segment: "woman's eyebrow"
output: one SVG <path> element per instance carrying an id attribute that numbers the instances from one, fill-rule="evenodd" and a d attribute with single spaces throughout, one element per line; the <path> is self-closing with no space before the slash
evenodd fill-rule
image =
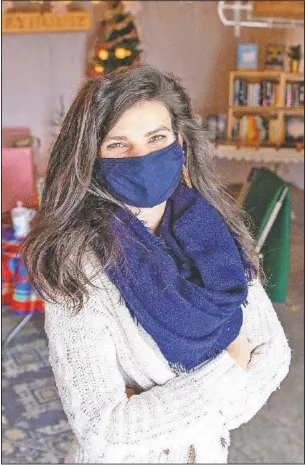
<path id="1" fill-rule="evenodd" d="M 105 142 L 106 142 L 110 140 L 127 140 L 128 138 L 124 136 L 109 136 L 105 138 L 104 141 Z"/>
<path id="2" fill-rule="evenodd" d="M 166 131 L 171 132 L 171 130 L 167 127 L 165 126 L 161 126 L 145 134 L 145 137 L 148 137 L 157 133 L 161 131 Z"/>

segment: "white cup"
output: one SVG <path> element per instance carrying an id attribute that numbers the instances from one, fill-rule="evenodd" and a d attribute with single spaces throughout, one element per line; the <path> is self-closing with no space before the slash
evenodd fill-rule
<path id="1" fill-rule="evenodd" d="M 16 207 L 11 210 L 11 215 L 12 221 L 15 237 L 19 238 L 23 238 L 29 233 L 30 229 L 30 221 L 32 220 L 36 213 L 35 209 L 30 209 L 23 206 L 22 202 L 18 201 Z"/>

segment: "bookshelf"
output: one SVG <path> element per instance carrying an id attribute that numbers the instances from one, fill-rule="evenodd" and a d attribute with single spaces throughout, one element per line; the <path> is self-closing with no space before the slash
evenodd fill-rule
<path id="1" fill-rule="evenodd" d="M 294 74 L 282 71 L 272 70 L 259 71 L 255 70 L 240 70 L 230 72 L 228 121 L 227 128 L 227 142 L 247 146 L 268 146 L 279 147 L 286 144 L 286 117 L 304 117 L 304 73 Z"/>

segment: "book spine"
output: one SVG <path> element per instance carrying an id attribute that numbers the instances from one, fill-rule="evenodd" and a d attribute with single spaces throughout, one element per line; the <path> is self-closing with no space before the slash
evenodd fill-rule
<path id="1" fill-rule="evenodd" d="M 238 104 L 241 105 L 243 104 L 242 101 L 243 86 L 243 82 L 244 81 L 240 80 L 239 91 L 238 100 Z"/>
<path id="2" fill-rule="evenodd" d="M 239 105 L 239 101 L 240 85 L 240 80 L 238 79 L 236 79 L 234 83 L 234 91 L 233 104 L 235 105 Z"/>
<path id="3" fill-rule="evenodd" d="M 235 140 L 239 139 L 240 131 L 240 120 L 235 118 L 234 121 L 232 129 L 232 133 L 231 136 L 233 140 Z"/>
<path id="4" fill-rule="evenodd" d="M 299 93 L 299 97 L 300 105 L 303 106 L 304 106 L 304 83 L 301 83 L 300 86 Z"/>
<path id="5" fill-rule="evenodd" d="M 264 80 L 262 82 L 262 106 L 268 106 L 268 95 L 267 86 L 267 82 L 268 81 Z"/>
<path id="6" fill-rule="evenodd" d="M 244 89 L 243 93 L 244 105 L 248 105 L 248 84 L 245 80 L 244 83 Z"/>
<path id="7" fill-rule="evenodd" d="M 298 84 L 296 89 L 297 97 L 297 107 L 301 106 L 300 97 L 300 89 L 301 85 L 299 84 Z"/>
<path id="8" fill-rule="evenodd" d="M 292 100 L 292 96 L 291 94 L 292 92 L 291 83 L 288 83 L 286 87 L 286 105 L 287 107 L 291 107 Z"/>
<path id="9" fill-rule="evenodd" d="M 252 84 L 248 84 L 248 105 L 253 106 L 254 104 L 254 84 L 250 83 Z"/>
<path id="10" fill-rule="evenodd" d="M 248 85 L 246 81 L 242 80 L 241 79 L 241 84 L 239 100 L 240 100 L 240 105 L 245 106 L 247 105 L 248 99 Z"/>
<path id="11" fill-rule="evenodd" d="M 270 104 L 270 81 L 265 81 L 265 106 L 269 106 Z"/>
<path id="12" fill-rule="evenodd" d="M 295 106 L 295 94 L 294 96 L 295 90 L 293 83 L 291 86 L 291 95 L 290 106 L 293 107 Z"/>
<path id="13" fill-rule="evenodd" d="M 272 82 L 272 99 L 271 104 L 274 105 L 276 104 L 276 83 L 274 82 Z"/>
<path id="14" fill-rule="evenodd" d="M 300 85 L 301 84 L 297 83 L 295 84 L 294 85 L 294 105 L 295 107 L 299 107 L 300 106 L 299 93 Z"/>
<path id="15" fill-rule="evenodd" d="M 259 93 L 259 104 L 261 107 L 263 100 L 263 91 L 262 80 L 259 84 L 260 88 Z"/>
<path id="16" fill-rule="evenodd" d="M 247 131 L 248 123 L 247 116 L 245 115 L 241 118 L 240 131 L 240 139 L 243 141 L 245 141 L 247 136 Z"/>
<path id="17" fill-rule="evenodd" d="M 266 106 L 268 106 L 268 81 L 264 81 L 264 101 L 263 105 Z"/>
<path id="18" fill-rule="evenodd" d="M 258 83 L 256 84 L 255 85 L 255 105 L 260 105 L 260 84 Z"/>

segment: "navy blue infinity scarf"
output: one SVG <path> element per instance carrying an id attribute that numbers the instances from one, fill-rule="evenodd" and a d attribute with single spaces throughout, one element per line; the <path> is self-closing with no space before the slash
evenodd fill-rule
<path id="1" fill-rule="evenodd" d="M 244 254 L 240 249 L 220 214 L 194 189 L 181 182 L 167 203 L 160 230 L 160 238 L 155 235 L 133 214 L 119 207 L 111 220 L 112 229 L 120 243 L 125 259 L 123 263 L 108 270 L 108 276 L 119 289 L 131 313 L 154 340 L 173 369 L 189 371 L 216 355 L 226 348 L 238 336 L 242 323 L 242 306 L 247 300 L 247 266 Z"/>

